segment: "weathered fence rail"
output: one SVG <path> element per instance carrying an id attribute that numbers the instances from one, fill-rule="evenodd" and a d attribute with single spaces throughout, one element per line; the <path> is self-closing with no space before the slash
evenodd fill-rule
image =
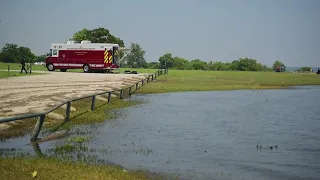
<path id="1" fill-rule="evenodd" d="M 30 113 L 24 114 L 17 116 L 8 117 L 0 119 L 0 123 L 11 122 L 11 121 L 22 120 L 29 120 L 27 119 L 38 117 L 38 119 L 35 126 L 31 136 L 30 141 L 33 142 L 37 140 L 43 124 L 45 120 L 46 115 L 51 112 L 61 107 L 66 104 L 65 120 L 63 121 L 68 122 L 70 119 L 71 107 L 71 103 L 77 101 L 88 98 L 92 98 L 91 105 L 91 110 L 94 111 L 95 107 L 96 96 L 103 95 L 107 95 L 108 97 L 107 102 L 110 103 L 111 101 L 111 94 L 115 92 L 120 92 L 119 94 L 119 98 L 122 99 L 124 98 L 124 91 L 127 90 L 129 91 L 128 94 L 130 96 L 140 88 L 145 85 L 145 80 L 147 84 L 148 83 L 151 82 L 159 76 L 168 73 L 167 69 L 163 70 L 159 70 L 156 72 L 147 76 L 146 79 L 141 80 L 135 79 L 138 81 L 130 86 L 129 87 L 110 90 L 97 93 L 90 94 L 79 97 L 68 99 L 62 101 L 58 104 L 48 110 L 40 112 L 34 113 Z M 141 85 L 139 88 L 139 83 L 141 83 Z"/>

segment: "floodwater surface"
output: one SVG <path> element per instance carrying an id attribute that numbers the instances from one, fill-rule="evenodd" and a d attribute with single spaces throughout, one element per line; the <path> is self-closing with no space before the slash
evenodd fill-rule
<path id="1" fill-rule="evenodd" d="M 93 138 L 88 144 L 88 148 L 96 150 L 87 153 L 96 154 L 99 159 L 120 165 L 127 169 L 138 170 L 147 170 L 153 172 L 169 174 L 185 179 L 308 179 L 320 179 L 320 86 L 309 86 L 289 89 L 258 91 L 247 90 L 231 91 L 197 92 L 186 92 L 132 96 L 130 99 L 146 99 L 148 103 L 133 107 L 117 110 L 117 113 L 126 115 L 91 128 L 90 132 Z M 10 140 L 0 145 L 7 148 L 21 148 L 25 151 L 31 150 L 30 146 L 21 145 L 26 142 L 26 138 Z M 44 149 L 63 142 L 59 140 L 39 144 Z M 78 126 L 78 130 L 86 128 Z"/>

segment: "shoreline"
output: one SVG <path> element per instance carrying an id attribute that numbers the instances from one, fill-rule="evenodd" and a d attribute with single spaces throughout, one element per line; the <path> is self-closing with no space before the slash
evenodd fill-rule
<path id="1" fill-rule="evenodd" d="M 2 179 L 6 179 L 8 177 L 15 177 L 18 170 L 21 174 L 15 178 L 18 178 L 32 172 L 32 170 L 24 171 L 30 167 L 26 165 L 31 163 L 35 170 L 43 171 L 40 178 L 60 179 L 62 177 L 68 178 L 71 174 L 61 174 L 60 166 L 65 166 L 63 169 L 69 173 L 69 171 L 76 171 L 72 175 L 77 177 L 77 179 L 86 179 L 90 178 L 90 175 L 102 179 L 108 178 L 109 179 L 148 179 L 151 177 L 159 177 L 158 172 L 157 174 L 146 171 L 129 171 L 122 168 L 118 165 L 113 164 L 111 165 L 105 164 L 101 165 L 89 164 L 85 161 L 65 161 L 64 157 L 60 158 L 55 156 L 47 158 L 32 156 L 29 155 L 20 157 L 18 152 L 12 157 L 8 156 L 8 154 L 3 154 L 3 148 L 1 151 L 2 157 L 0 160 L 0 164 L 4 164 L 7 166 L 0 166 L 0 170 L 8 173 L 2 173 L 0 177 L 3 176 Z M 43 137 L 49 137 L 44 135 L 47 132 L 51 133 L 61 129 L 69 129 L 77 126 L 78 125 L 87 125 L 102 122 L 117 117 L 118 115 L 111 112 L 116 109 L 132 106 L 144 103 L 143 101 L 135 100 L 126 100 L 125 98 L 130 96 L 130 92 L 127 88 L 131 87 L 130 82 L 120 83 L 123 94 L 118 92 L 110 93 L 114 95 L 111 99 L 110 105 L 106 99 L 102 97 L 96 99 L 94 112 L 90 110 L 91 98 L 73 102 L 72 106 L 77 110 L 70 114 L 70 121 L 66 122 L 62 119 L 59 121 L 49 118 L 44 122 L 44 126 L 40 134 Z M 9 122 L 12 125 L 5 128 L 1 127 L 0 132 L 1 140 L 4 141 L 14 138 L 18 138 L 26 135 L 30 132 L 36 121 L 36 117 L 28 120 L 27 119 Z M 66 144 L 67 146 L 60 147 L 62 157 L 66 150 L 74 149 L 75 148 Z M 65 110 L 63 108 L 59 108 L 53 111 L 57 114 L 64 114 Z M 58 169 L 59 177 L 52 175 L 52 169 Z M 134 87 L 138 88 L 142 87 L 144 84 L 137 83 Z M 6 168 L 9 163 L 12 171 L 8 171 Z M 46 171 L 47 167 L 43 169 L 44 166 L 49 166 L 50 171 Z M 29 167 L 21 169 L 21 165 Z M 71 163 L 73 167 L 68 167 Z M 100 171 L 98 175 L 96 171 Z M 86 168 L 82 169 L 84 165 Z M 123 95 L 123 99 L 120 98 Z M 16 123 L 13 126 L 12 123 Z M 8 130 L 5 133 L 4 130 Z M 83 172 L 86 172 L 84 176 Z"/>
<path id="2" fill-rule="evenodd" d="M 213 91 L 223 91 L 246 90 L 266 90 L 289 89 L 295 89 L 296 87 L 307 86 L 319 86 L 320 82 L 316 84 L 310 84 L 280 85 L 271 85 L 265 86 L 258 83 L 248 83 L 247 78 L 245 80 L 242 84 L 234 84 L 230 83 L 224 84 L 220 82 L 213 84 L 213 82 L 215 83 L 216 78 L 212 81 L 201 81 L 203 78 L 199 80 L 196 76 L 186 80 L 184 75 L 177 79 L 174 74 L 172 77 L 169 70 L 169 75 L 159 77 L 151 83 L 135 92 L 134 94 L 156 94 L 178 92 L 190 92 Z M 70 126 L 66 126 L 65 128 L 73 127 L 73 125 L 89 124 L 102 122 L 109 119 L 107 118 L 101 119 L 105 112 L 109 112 L 115 109 L 128 107 L 137 104 L 130 104 L 130 101 L 125 100 L 115 100 L 119 103 L 113 106 L 114 103 L 103 105 L 101 109 L 93 112 L 87 110 L 89 106 L 88 103 L 83 102 L 74 106 L 78 109 L 82 109 L 84 111 L 80 116 L 76 116 L 70 122 L 74 121 L 75 124 L 71 124 Z M 69 161 L 61 161 L 57 157 L 48 160 L 44 159 L 38 159 L 38 157 L 22 157 L 18 159 L 20 157 L 14 157 L 17 159 L 11 159 L 3 158 L 2 162 L 9 162 L 16 165 L 18 170 L 20 164 L 25 163 L 36 162 L 35 167 L 42 168 L 42 163 L 49 164 L 53 161 L 60 161 L 61 164 L 53 164 L 51 168 L 61 168 L 58 166 L 64 166 L 68 167 Z M 93 165 L 78 161 L 75 164 L 85 163 L 85 166 L 94 169 L 99 168 L 113 169 L 120 166 L 115 164 Z M 80 168 L 72 175 L 81 178 L 83 172 L 90 173 L 88 169 L 83 170 L 80 166 L 74 165 L 73 168 Z M 122 175 L 131 172 L 120 168 L 114 171 L 116 174 L 121 175 L 122 179 L 126 179 Z M 133 172 L 143 172 L 144 176 L 140 179 L 144 179 L 149 172 L 142 171 L 131 171 Z M 111 175 L 107 173 L 96 176 L 102 179 L 109 175 Z M 129 179 L 135 179 L 136 176 L 131 173 Z M 47 176 L 50 176 L 50 171 L 46 172 L 42 172 Z M 106 115 L 110 117 L 114 117 L 111 113 Z M 30 173 L 29 171 L 25 171 L 23 175 Z M 280 79 L 279 84 L 283 84 Z M 104 104 L 102 103 L 104 102 L 98 101 L 96 102 Z M 64 110 L 59 109 L 61 113 Z M 7 178 L 12 175 L 8 174 Z M 198 75 L 202 75 L 200 71 Z M 85 121 L 90 118 L 90 121 Z M 207 85 L 211 83 L 211 86 Z M 49 178 L 55 178 L 54 176 Z M 123 106 L 125 104 L 128 106 Z"/>
<path id="3" fill-rule="evenodd" d="M 167 90 L 161 91 L 150 91 L 144 92 L 138 91 L 134 94 L 144 95 L 153 94 L 164 94 L 168 93 L 191 92 L 204 92 L 227 91 L 238 91 L 245 90 L 243 91 L 254 90 L 252 91 L 258 90 L 256 91 L 263 90 L 288 90 L 301 89 L 301 87 L 313 86 L 320 87 L 320 85 L 318 84 L 310 84 L 308 85 L 301 85 L 283 86 L 264 86 L 260 88 L 220 88 L 208 90 L 187 90 L 189 89 L 184 90 L 166 91 Z"/>

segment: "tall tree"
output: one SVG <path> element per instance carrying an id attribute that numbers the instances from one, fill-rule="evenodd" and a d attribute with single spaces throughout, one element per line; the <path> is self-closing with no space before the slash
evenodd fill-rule
<path id="1" fill-rule="evenodd" d="M 135 68 L 139 68 L 143 67 L 143 68 L 147 67 L 147 64 L 145 58 L 144 59 L 145 52 L 141 47 L 139 44 L 135 43 L 131 43 L 131 50 L 130 54 L 128 54 L 125 58 L 126 63 L 128 67 Z"/>
<path id="2" fill-rule="evenodd" d="M 14 63 L 19 63 L 21 59 L 25 59 L 28 62 L 33 62 L 36 56 L 31 52 L 30 48 L 22 46 L 19 47 L 17 44 L 14 44 L 6 43 L 4 47 L 1 49 L 0 56 L 0 61 Z"/>
<path id="3" fill-rule="evenodd" d="M 284 63 L 278 60 L 273 63 L 273 68 L 277 68 L 275 67 L 280 66 L 286 67 Z"/>
<path id="4" fill-rule="evenodd" d="M 163 55 L 159 58 L 159 61 L 162 69 L 163 68 L 169 68 L 173 67 L 173 62 L 174 60 L 171 53 L 167 53 Z"/>
<path id="5" fill-rule="evenodd" d="M 198 70 L 206 70 L 208 68 L 207 63 L 202 61 L 198 59 L 195 59 L 191 61 L 191 62 L 193 69 Z"/>
<path id="6" fill-rule="evenodd" d="M 171 68 L 176 69 L 185 70 L 192 69 L 192 66 L 190 62 L 186 59 L 179 57 L 174 57 L 173 59 L 173 63 Z"/>
<path id="7" fill-rule="evenodd" d="M 87 29 L 83 29 L 75 33 L 71 39 L 69 40 L 73 40 L 79 42 L 80 42 L 83 40 L 88 40 L 92 42 L 93 43 L 112 43 L 119 44 L 119 46 L 124 47 L 124 42 L 120 38 L 116 37 L 109 32 L 109 30 L 101 27 L 98 28 L 90 30 Z"/>
<path id="8" fill-rule="evenodd" d="M 43 55 L 37 56 L 35 59 L 36 62 L 45 62 L 46 55 L 44 53 Z"/>

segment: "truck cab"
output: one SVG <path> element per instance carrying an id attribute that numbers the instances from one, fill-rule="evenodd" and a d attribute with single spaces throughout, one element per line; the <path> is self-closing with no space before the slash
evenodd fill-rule
<path id="1" fill-rule="evenodd" d="M 58 49 L 51 48 L 49 52 L 49 53 L 46 54 L 45 63 L 45 65 L 49 71 L 54 71 L 55 69 L 53 65 L 54 62 L 57 61 L 58 55 Z"/>

